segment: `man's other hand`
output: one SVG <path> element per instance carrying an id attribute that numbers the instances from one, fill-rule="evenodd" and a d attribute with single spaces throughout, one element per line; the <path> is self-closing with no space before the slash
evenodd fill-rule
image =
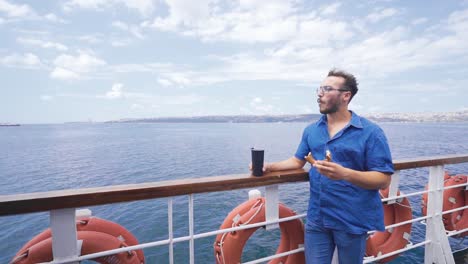
<path id="1" fill-rule="evenodd" d="M 336 180 L 346 180 L 349 176 L 349 169 L 342 166 L 341 165 L 334 162 L 330 162 L 322 160 L 317 160 L 313 165 L 313 167 L 315 167 L 319 173 L 331 179 Z"/>

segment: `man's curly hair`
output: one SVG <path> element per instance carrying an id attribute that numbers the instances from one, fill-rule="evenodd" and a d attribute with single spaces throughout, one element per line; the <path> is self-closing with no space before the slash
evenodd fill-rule
<path id="1" fill-rule="evenodd" d="M 341 77 L 345 79 L 345 83 L 343 87 L 341 88 L 345 89 L 349 89 L 351 92 L 351 97 L 350 102 L 358 90 L 358 83 L 354 75 L 351 74 L 345 71 L 334 68 L 329 71 L 327 76 L 330 76 Z"/>

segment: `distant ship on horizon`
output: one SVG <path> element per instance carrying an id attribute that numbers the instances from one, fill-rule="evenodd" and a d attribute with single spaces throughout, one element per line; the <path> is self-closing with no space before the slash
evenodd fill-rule
<path id="1" fill-rule="evenodd" d="M 20 124 L 8 123 L 0 123 L 0 126 L 20 126 Z"/>

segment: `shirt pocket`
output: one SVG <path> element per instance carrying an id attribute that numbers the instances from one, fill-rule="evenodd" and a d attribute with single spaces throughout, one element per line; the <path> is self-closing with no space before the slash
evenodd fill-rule
<path id="1" fill-rule="evenodd" d="M 333 161 L 347 168 L 356 169 L 362 170 L 362 162 L 364 154 L 364 150 L 360 146 L 359 144 L 350 142 L 341 142 L 330 146 L 330 150 L 332 154 L 332 161 Z"/>

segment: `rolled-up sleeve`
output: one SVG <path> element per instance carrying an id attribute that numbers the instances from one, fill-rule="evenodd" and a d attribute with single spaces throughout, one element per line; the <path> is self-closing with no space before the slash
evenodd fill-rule
<path id="1" fill-rule="evenodd" d="M 383 131 L 379 128 L 376 128 L 370 136 L 366 145 L 366 171 L 377 171 L 379 172 L 393 174 L 394 170 L 393 163 L 390 150 L 387 139 Z"/>

